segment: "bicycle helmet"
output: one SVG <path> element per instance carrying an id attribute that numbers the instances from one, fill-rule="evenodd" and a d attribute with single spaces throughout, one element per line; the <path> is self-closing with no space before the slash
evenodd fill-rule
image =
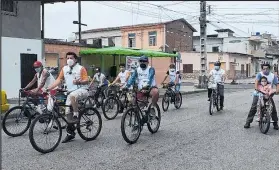
<path id="1" fill-rule="evenodd" d="M 35 61 L 33 65 L 34 68 L 42 67 L 42 63 L 39 61 Z"/>
<path id="2" fill-rule="evenodd" d="M 221 66 L 221 65 L 220 61 L 216 61 L 214 64 L 214 66 Z"/>
<path id="3" fill-rule="evenodd" d="M 143 55 L 143 56 L 140 57 L 139 62 L 148 62 L 148 57 Z"/>

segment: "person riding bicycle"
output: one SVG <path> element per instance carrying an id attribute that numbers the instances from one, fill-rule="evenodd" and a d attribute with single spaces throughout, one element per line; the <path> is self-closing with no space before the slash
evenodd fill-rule
<path id="1" fill-rule="evenodd" d="M 97 87 L 101 89 L 100 90 L 95 92 L 97 93 L 95 94 L 97 98 L 98 98 L 101 93 L 105 90 L 108 85 L 109 84 L 107 79 L 105 75 L 102 72 L 101 74 L 101 69 L 100 67 L 96 67 L 95 70 L 96 71 L 95 75 L 94 75 L 92 80 L 89 85 L 89 89 L 90 88 L 96 83 L 97 83 Z"/>
<path id="2" fill-rule="evenodd" d="M 115 80 L 110 84 L 113 85 L 120 81 L 120 87 L 124 87 L 125 86 L 127 82 L 129 77 L 130 77 L 130 72 L 127 70 L 125 70 L 125 63 L 124 65 L 123 63 L 119 65 L 120 71 L 118 75 Z"/>
<path id="3" fill-rule="evenodd" d="M 34 69 L 35 69 L 36 73 L 34 77 L 30 83 L 22 90 L 26 90 L 33 86 L 37 81 L 37 88 L 30 90 L 31 92 L 32 93 L 36 95 L 37 94 L 41 94 L 42 92 L 42 88 L 46 88 L 47 87 L 55 81 L 55 80 L 52 74 L 46 69 L 45 69 L 40 61 L 35 61 L 33 65 Z"/>
<path id="4" fill-rule="evenodd" d="M 131 76 L 128 81 L 125 87 L 126 88 L 128 88 L 136 82 L 137 79 L 138 81 L 138 89 L 141 90 L 146 90 L 144 89 L 150 90 L 149 95 L 151 95 L 152 99 L 151 112 L 149 113 L 154 114 L 155 114 L 155 110 L 154 107 L 157 103 L 159 98 L 159 91 L 156 85 L 155 76 L 155 71 L 154 67 L 149 66 L 149 64 L 148 57 L 144 56 L 141 56 L 139 60 L 140 65 Z"/>
<path id="5" fill-rule="evenodd" d="M 181 80 L 180 72 L 176 70 L 176 68 L 175 64 L 171 63 L 173 64 L 170 64 L 169 69 L 166 73 L 165 77 L 161 84 L 165 83 L 164 82 L 167 78 L 168 76 L 169 78 L 169 83 L 170 83 L 175 85 L 175 92 L 179 92 L 180 88 Z"/>
<path id="6" fill-rule="evenodd" d="M 270 72 L 270 68 L 271 66 L 267 63 L 266 63 L 261 66 L 262 70 L 262 71 L 257 74 L 255 82 L 255 90 L 259 90 L 258 87 L 260 81 L 262 77 L 266 77 L 267 78 L 267 82 L 273 87 L 273 85 L 276 85 L 276 93 L 278 93 L 279 92 L 279 88 L 278 79 L 274 74 Z M 255 94 L 253 97 L 252 107 L 251 105 L 251 107 L 245 123 L 244 128 L 250 128 L 250 123 L 252 123 L 254 117 L 257 111 L 257 106 L 258 98 Z M 273 109 L 271 116 L 273 121 L 274 121 L 273 124 L 275 130 L 278 130 L 278 118 L 276 109 L 275 104 L 273 99 L 271 98 Z"/>
<path id="7" fill-rule="evenodd" d="M 71 140 L 75 138 L 75 129 L 74 124 L 78 123 L 78 105 L 77 101 L 80 100 L 87 98 L 89 95 L 87 88 L 88 88 L 87 83 L 88 85 L 88 75 L 86 69 L 78 63 L 78 56 L 73 52 L 68 52 L 66 55 L 67 61 L 67 65 L 62 68 L 58 77 L 53 84 L 49 86 L 46 90 L 48 91 L 51 90 L 60 85 L 63 80 L 65 80 L 65 83 L 67 87 L 68 95 L 66 101 L 66 105 L 72 106 L 73 110 L 73 113 L 70 112 L 70 108 L 68 107 L 67 106 L 65 112 L 67 120 L 70 124 L 67 127 L 67 135 L 63 141 L 61 142 L 64 143 L 68 142 Z"/>
<path id="8" fill-rule="evenodd" d="M 210 80 L 211 76 L 213 79 L 213 83 L 224 83 L 225 81 L 225 71 L 219 67 L 221 67 L 221 65 L 220 61 L 216 61 L 214 64 L 214 69 L 210 71 L 208 79 Z M 218 88 L 220 97 L 220 110 L 223 110 L 224 104 L 224 85 L 222 84 L 218 84 Z M 208 88 L 208 100 L 209 102 L 211 97 L 212 91 L 212 89 L 210 88 Z"/>

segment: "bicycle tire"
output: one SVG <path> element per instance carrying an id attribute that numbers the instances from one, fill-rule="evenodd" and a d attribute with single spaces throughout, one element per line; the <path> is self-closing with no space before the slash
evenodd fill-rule
<path id="1" fill-rule="evenodd" d="M 210 98 L 209 109 L 209 114 L 212 115 L 213 114 L 214 102 L 214 98 L 213 93 Z"/>
<path id="2" fill-rule="evenodd" d="M 118 115 L 119 111 L 119 102 L 116 98 L 111 96 L 112 97 L 110 97 L 105 100 L 103 106 L 102 104 L 102 109 L 104 117 L 108 120 L 112 120 L 116 118 L 115 117 Z M 106 111 L 106 106 L 107 106 L 109 101 L 110 101 L 112 100 L 116 103 L 117 107 L 116 105 L 117 108 L 115 114 L 114 113 L 112 117 L 109 117 L 107 113 L 108 111 L 107 109 Z"/>
<path id="3" fill-rule="evenodd" d="M 51 114 L 44 114 L 37 116 L 33 122 L 31 124 L 29 131 L 29 139 L 32 146 L 35 150 L 41 153 L 47 153 L 51 152 L 57 148 L 61 140 L 62 136 L 62 130 L 61 125 L 58 119 Z M 34 128 L 37 122 L 38 122 L 42 119 L 50 119 L 56 121 L 57 125 L 57 129 L 55 130 L 59 130 L 59 136 L 57 141 L 54 146 L 49 149 L 43 149 L 39 147 L 36 143 L 34 139 Z"/>
<path id="4" fill-rule="evenodd" d="M 99 135 L 101 131 L 102 127 L 102 119 L 100 114 L 97 109 L 96 109 L 92 107 L 91 108 L 87 108 L 83 109 L 84 110 L 80 112 L 79 116 L 78 120 L 79 118 L 79 121 L 77 125 L 77 131 L 79 135 L 83 140 L 87 141 L 91 141 L 97 138 Z M 90 137 L 87 137 L 82 133 L 80 127 L 81 129 L 81 126 L 80 121 L 82 116 L 83 118 L 84 114 L 86 114 L 88 110 L 92 110 L 94 113 L 92 114 L 96 114 L 98 118 L 99 126 L 97 131 L 94 136 L 89 138 Z"/>
<path id="5" fill-rule="evenodd" d="M 93 107 L 95 105 L 95 101 L 93 96 L 88 96 L 84 102 L 84 106 L 87 107 Z M 87 105 L 87 103 L 88 103 L 88 104 Z"/>
<path id="6" fill-rule="evenodd" d="M 170 102 L 169 99 L 169 94 L 167 93 L 165 93 L 162 100 L 162 108 L 165 113 L 167 110 L 168 110 Z M 164 107 L 164 103 L 166 103 L 166 107 Z"/>
<path id="7" fill-rule="evenodd" d="M 178 106 L 176 105 L 176 96 L 175 96 L 174 105 L 176 109 L 179 109 L 181 106 L 182 105 L 182 94 L 180 92 L 178 92 L 179 93 L 180 103 Z M 176 95 L 176 94 L 175 95 Z"/>
<path id="8" fill-rule="evenodd" d="M 266 134 L 268 131 L 270 127 L 270 123 L 271 117 L 269 113 L 268 114 L 265 108 L 263 112 L 263 113 L 260 114 L 259 126 L 261 133 Z M 263 119 L 265 118 L 267 126 L 266 124 L 266 128 L 263 128 L 263 123 L 264 123 Z"/>
<path id="9" fill-rule="evenodd" d="M 141 123 L 139 113 L 137 111 L 136 112 L 134 108 L 130 108 L 128 109 L 127 109 L 125 113 L 123 115 L 121 121 L 121 132 L 122 136 L 127 143 L 132 144 L 136 143 L 139 138 L 141 134 L 142 127 L 140 123 Z M 139 128 L 136 130 L 138 130 L 137 135 L 133 140 L 130 140 L 127 136 L 125 130 L 125 119 L 128 114 L 129 113 L 134 113 L 138 124 Z"/>
<path id="10" fill-rule="evenodd" d="M 25 114 L 26 117 L 28 117 L 28 121 L 26 126 L 22 131 L 17 133 L 13 133 L 9 132 L 6 126 L 6 122 L 8 119 L 9 114 L 13 111 L 17 109 L 20 109 L 22 111 L 24 109 L 23 106 L 17 106 L 13 107 L 6 112 L 2 121 L 2 123 L 3 131 L 9 136 L 13 137 L 17 137 L 22 135 L 29 129 L 31 122 L 31 118 L 32 118 L 30 113 L 28 109 L 25 109 L 25 112 L 27 113 L 19 113 L 21 114 Z"/>
<path id="11" fill-rule="evenodd" d="M 151 126 L 150 122 L 151 121 L 147 122 L 148 131 L 149 130 L 152 134 L 157 132 L 158 131 L 160 127 L 161 117 L 160 109 L 157 103 L 155 106 L 155 108 L 156 108 L 158 113 L 158 117 L 156 116 L 158 120 L 158 123 L 155 129 L 152 129 Z M 149 107 L 149 114 L 150 112 L 150 108 L 151 104 Z"/>

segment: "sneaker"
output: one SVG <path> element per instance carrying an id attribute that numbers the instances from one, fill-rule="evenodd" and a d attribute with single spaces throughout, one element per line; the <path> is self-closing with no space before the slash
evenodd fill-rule
<path id="1" fill-rule="evenodd" d="M 244 128 L 250 128 L 250 124 L 251 123 L 247 122 L 246 123 L 244 126 Z"/>
<path id="2" fill-rule="evenodd" d="M 209 97 L 207 101 L 210 101 L 210 99 Z"/>
<path id="3" fill-rule="evenodd" d="M 220 110 L 223 110 L 224 106 L 220 106 Z"/>
<path id="4" fill-rule="evenodd" d="M 73 116 L 71 112 L 70 114 L 67 114 L 66 116 L 68 123 L 73 124 L 77 124 L 78 122 L 78 117 L 77 116 Z"/>
<path id="5" fill-rule="evenodd" d="M 63 143 L 65 143 L 69 142 L 75 138 L 75 134 L 67 134 L 67 135 L 62 142 Z"/>

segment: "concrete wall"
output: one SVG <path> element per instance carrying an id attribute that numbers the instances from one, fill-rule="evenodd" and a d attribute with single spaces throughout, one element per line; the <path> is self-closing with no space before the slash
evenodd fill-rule
<path id="1" fill-rule="evenodd" d="M 2 15 L 2 36 L 5 37 L 28 38 L 26 39 L 41 39 L 41 33 L 40 6 L 41 2 L 39 1 L 17 1 L 17 11 L 15 15 L 6 15 L 4 12 Z"/>
<path id="2" fill-rule="evenodd" d="M 42 41 L 40 40 L 26 39 L 14 38 L 6 37 L 2 37 L 2 51 L 1 55 L 2 59 L 1 66 L 1 79 L 2 77 L 1 85 L 2 89 L 6 91 L 7 93 L 7 97 L 9 98 L 13 98 L 18 97 L 18 90 L 20 89 L 21 83 L 21 71 L 20 73 L 21 68 L 20 55 L 21 53 L 30 54 L 37 54 L 37 59 L 41 61 L 42 61 Z"/>
<path id="3" fill-rule="evenodd" d="M 223 50 L 223 39 L 219 38 L 214 38 L 216 37 L 212 38 L 208 37 L 207 40 L 207 52 L 213 52 L 212 49 L 214 47 L 219 47 L 219 52 L 222 52 Z M 195 51 L 200 52 L 200 37 L 194 37 L 193 42 L 193 47 L 197 50 Z"/>
<path id="4" fill-rule="evenodd" d="M 136 47 L 133 48 L 152 50 L 159 51 L 160 51 L 160 47 L 164 44 L 164 27 L 162 26 L 152 26 L 148 27 L 140 27 L 132 28 L 134 27 L 122 29 L 122 47 L 127 48 L 128 48 L 128 34 L 133 33 L 137 34 L 136 35 Z M 157 39 L 156 46 L 149 46 L 149 35 L 148 33 L 152 31 L 157 31 Z"/>

